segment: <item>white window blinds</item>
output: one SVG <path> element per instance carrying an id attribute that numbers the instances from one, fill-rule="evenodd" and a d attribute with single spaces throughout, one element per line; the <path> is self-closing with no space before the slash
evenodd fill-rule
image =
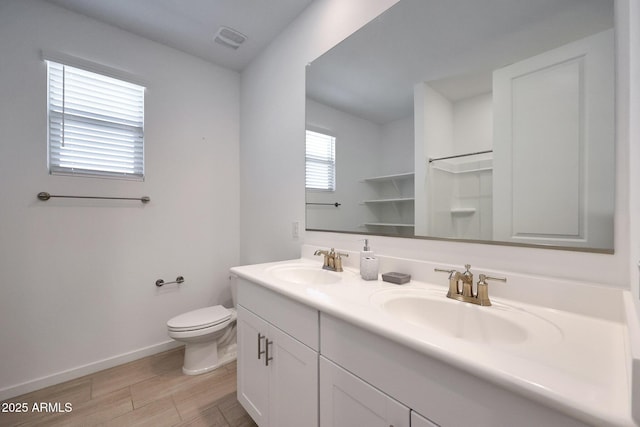
<path id="1" fill-rule="evenodd" d="M 143 145 L 144 113 L 144 87 L 120 80 L 50 61 L 47 61 L 48 73 L 48 123 L 49 167 L 50 173 L 128 178 L 142 180 L 144 176 Z"/>
<path id="2" fill-rule="evenodd" d="M 306 188 L 311 189 L 335 191 L 335 137 L 308 130 L 306 132 Z"/>

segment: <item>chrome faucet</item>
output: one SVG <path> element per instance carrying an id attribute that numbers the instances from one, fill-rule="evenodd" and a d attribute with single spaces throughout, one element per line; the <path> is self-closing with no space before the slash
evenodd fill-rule
<path id="1" fill-rule="evenodd" d="M 465 271 L 461 273 L 455 270 L 437 269 L 433 270 L 437 272 L 444 272 L 449 273 L 449 289 L 447 295 L 448 298 L 483 306 L 492 306 L 488 293 L 488 285 L 487 280 L 497 280 L 507 282 L 507 278 L 493 277 L 482 274 L 479 275 L 476 292 L 473 291 L 473 275 L 470 270 L 471 265 L 465 264 Z"/>
<path id="2" fill-rule="evenodd" d="M 334 248 L 331 248 L 329 251 L 325 250 L 316 250 L 314 253 L 315 256 L 324 255 L 324 260 L 322 268 L 328 270 L 338 272 L 343 272 L 342 261 L 342 256 L 350 256 L 346 253 L 336 252 Z"/>

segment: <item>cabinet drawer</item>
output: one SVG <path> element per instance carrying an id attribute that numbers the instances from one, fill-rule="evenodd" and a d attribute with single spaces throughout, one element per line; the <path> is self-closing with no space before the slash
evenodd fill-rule
<path id="1" fill-rule="evenodd" d="M 415 412 L 416 411 L 411 411 L 411 418 L 410 423 L 411 427 L 438 427 L 437 425 L 433 423 L 429 420 Z"/>
<path id="2" fill-rule="evenodd" d="M 393 426 L 398 427 L 410 427 L 410 409 L 326 359 L 321 357 L 320 362 L 320 427 L 350 427 L 354 426 L 381 427 Z"/>
<path id="3" fill-rule="evenodd" d="M 242 306 L 261 317 L 314 350 L 319 351 L 319 324 L 318 311 L 312 308 L 242 278 L 238 278 L 238 303 Z"/>

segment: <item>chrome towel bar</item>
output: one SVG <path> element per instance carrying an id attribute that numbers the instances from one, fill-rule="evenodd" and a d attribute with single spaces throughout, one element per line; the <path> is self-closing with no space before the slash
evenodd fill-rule
<path id="1" fill-rule="evenodd" d="M 46 201 L 52 198 L 64 198 L 87 199 L 92 199 L 115 200 L 135 200 L 140 201 L 143 203 L 147 203 L 151 200 L 149 196 L 144 196 L 139 198 L 117 197 L 88 196 L 79 196 L 57 195 L 53 195 L 47 192 L 41 192 L 36 195 L 39 200 Z"/>
<path id="2" fill-rule="evenodd" d="M 308 202 L 310 203 L 306 203 L 306 205 L 320 205 L 333 206 L 338 207 L 342 204 L 338 202 L 332 203 L 314 203 Z"/>
<path id="3" fill-rule="evenodd" d="M 185 280 L 183 276 L 178 276 L 175 281 L 171 282 L 165 282 L 163 281 L 165 280 L 161 279 L 156 280 L 155 284 L 158 288 L 159 287 L 169 284 L 180 284 L 184 282 Z"/>

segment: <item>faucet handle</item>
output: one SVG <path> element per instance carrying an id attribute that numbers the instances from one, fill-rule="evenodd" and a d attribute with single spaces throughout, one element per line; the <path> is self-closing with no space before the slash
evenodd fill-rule
<path id="1" fill-rule="evenodd" d="M 447 295 L 449 297 L 460 294 L 459 283 L 458 284 L 461 274 L 461 273 L 456 270 L 452 270 L 442 269 L 435 268 L 434 271 L 439 272 L 449 273 L 449 289 Z"/>
<path id="2" fill-rule="evenodd" d="M 507 282 L 507 279 L 503 277 L 494 277 L 483 274 L 479 274 L 479 280 L 478 285 L 487 285 L 486 281 L 489 280 L 494 280 L 498 281 Z"/>
<path id="3" fill-rule="evenodd" d="M 342 260 L 341 256 L 344 255 L 348 256 L 348 254 L 336 253 L 336 255 L 334 259 L 334 265 L 335 271 L 340 272 L 344 271 L 343 269 Z"/>
<path id="4" fill-rule="evenodd" d="M 336 252 L 335 254 L 336 258 L 340 258 L 344 256 L 345 257 L 349 257 L 349 254 L 348 253 Z"/>
<path id="5" fill-rule="evenodd" d="M 489 298 L 488 291 L 488 285 L 487 280 L 495 280 L 505 282 L 508 280 L 505 278 L 488 276 L 484 274 L 479 274 L 479 280 L 477 284 L 477 295 L 478 303 L 482 306 L 490 306 L 492 305 Z"/>
<path id="6" fill-rule="evenodd" d="M 450 282 L 456 280 L 456 281 L 460 278 L 461 274 L 460 272 L 454 269 L 448 270 L 450 269 L 444 269 L 434 268 L 434 272 L 439 272 L 448 273 Z"/>
<path id="7" fill-rule="evenodd" d="M 448 273 L 449 275 L 449 280 L 451 280 L 455 277 L 460 275 L 460 274 L 457 270 L 453 269 L 444 269 L 434 268 L 434 271 L 437 272 Z"/>
<path id="8" fill-rule="evenodd" d="M 457 271 L 453 269 L 452 270 L 446 269 L 444 269 L 434 268 L 434 271 L 437 272 L 449 273 L 451 275 L 457 273 Z"/>

